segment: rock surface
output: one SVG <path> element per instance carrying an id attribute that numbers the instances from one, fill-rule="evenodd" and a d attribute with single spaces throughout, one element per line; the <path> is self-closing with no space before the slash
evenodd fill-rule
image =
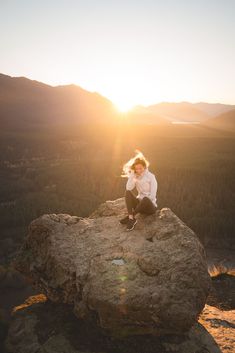
<path id="1" fill-rule="evenodd" d="M 101 329 L 93 324 L 76 318 L 73 314 L 72 307 L 65 304 L 54 304 L 41 295 L 29 297 L 24 304 L 14 309 L 12 319 L 5 346 L 7 353 L 98 353 L 196 353 L 233 353 L 232 322 L 230 317 L 226 317 L 226 321 L 220 320 L 216 317 L 212 307 L 206 305 L 201 315 L 200 323 L 195 323 L 189 331 L 184 335 L 162 335 L 164 336 L 140 335 L 131 336 L 121 339 L 104 335 Z M 222 337 L 219 329 L 224 326 L 226 336 Z M 211 336 L 211 329 L 215 336 Z"/>
<path id="2" fill-rule="evenodd" d="M 197 320 L 204 307 L 211 285 L 211 281 L 207 268 L 205 251 L 196 234 L 168 208 L 163 208 L 152 215 L 137 214 L 138 222 L 132 231 L 126 231 L 126 226 L 120 224 L 118 220 L 126 214 L 124 197 L 113 201 L 107 201 L 87 218 L 72 216 L 65 214 L 46 214 L 32 221 L 29 226 L 29 231 L 14 263 L 15 267 L 28 278 L 36 289 L 47 296 L 52 302 L 72 304 L 75 316 L 81 319 L 96 320 L 98 325 L 111 335 L 122 336 L 144 334 L 160 335 L 165 334 L 181 334 L 190 329 Z"/>

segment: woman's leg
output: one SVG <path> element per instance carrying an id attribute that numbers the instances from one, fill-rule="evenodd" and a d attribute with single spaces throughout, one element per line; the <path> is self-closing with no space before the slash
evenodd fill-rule
<path id="1" fill-rule="evenodd" d="M 136 197 L 131 190 L 126 190 L 125 193 L 125 200 L 128 213 L 131 217 L 131 219 L 133 215 L 133 211 L 140 202 L 138 198 L 136 198 Z"/>
<path id="2" fill-rule="evenodd" d="M 134 210 L 133 216 L 134 215 L 136 215 L 138 213 L 151 214 L 155 213 L 155 212 L 157 208 L 148 197 L 144 197 L 139 203 Z"/>

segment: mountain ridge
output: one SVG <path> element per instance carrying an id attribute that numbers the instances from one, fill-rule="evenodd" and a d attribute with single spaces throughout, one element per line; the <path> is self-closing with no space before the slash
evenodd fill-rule
<path id="1" fill-rule="evenodd" d="M 62 123 L 73 122 L 71 123 L 115 122 L 122 114 L 117 109 L 114 103 L 106 97 L 97 92 L 92 92 L 87 90 L 76 84 L 58 85 L 54 86 L 22 76 L 16 77 L 0 73 L 0 122 L 2 127 L 7 126 L 19 126 L 20 124 L 57 123 Z M 235 109 L 235 105 L 202 102 L 194 103 L 183 101 L 181 102 L 162 102 L 146 106 L 142 105 L 136 105 L 133 109 L 126 113 L 125 121 L 130 123 L 151 124 L 158 124 L 163 125 L 176 122 L 198 123 L 208 122 L 216 116 L 231 111 Z"/>

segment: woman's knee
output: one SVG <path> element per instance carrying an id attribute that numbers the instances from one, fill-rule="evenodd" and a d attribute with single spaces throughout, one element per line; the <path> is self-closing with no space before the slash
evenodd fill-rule
<path id="1" fill-rule="evenodd" d="M 132 190 L 127 190 L 126 188 L 125 193 L 130 193 L 131 191 Z"/>
<path id="2" fill-rule="evenodd" d="M 142 202 L 146 204 L 152 203 L 150 199 L 149 198 L 145 196 L 144 198 L 143 196 Z"/>
<path id="3" fill-rule="evenodd" d="M 130 194 L 132 194 L 132 191 L 130 190 L 125 190 L 125 195 Z"/>

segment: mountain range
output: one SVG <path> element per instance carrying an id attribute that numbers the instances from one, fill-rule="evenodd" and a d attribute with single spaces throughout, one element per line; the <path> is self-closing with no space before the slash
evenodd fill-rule
<path id="1" fill-rule="evenodd" d="M 16 127 L 41 124 L 87 123 L 100 122 L 112 122 L 124 115 L 118 111 L 113 103 L 107 98 L 96 92 L 90 92 L 74 84 L 53 86 L 34 80 L 29 79 L 25 77 L 13 77 L 4 74 L 0 74 L 0 123 L 1 127 Z M 131 111 L 125 113 L 125 117 L 128 122 L 141 124 L 199 123 L 203 125 L 226 130 L 235 130 L 235 105 L 201 102 L 197 103 L 183 102 L 162 102 L 157 104 L 146 106 L 139 105 L 134 107 Z"/>

